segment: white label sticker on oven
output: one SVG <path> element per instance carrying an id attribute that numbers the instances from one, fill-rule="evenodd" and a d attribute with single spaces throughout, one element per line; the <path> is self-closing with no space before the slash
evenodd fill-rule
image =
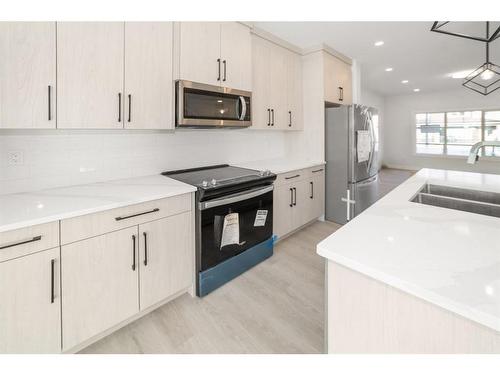
<path id="1" fill-rule="evenodd" d="M 267 217 L 268 211 L 269 210 L 257 210 L 257 211 L 254 223 L 254 227 L 263 226 L 265 225 Z"/>
<path id="2" fill-rule="evenodd" d="M 235 244 L 239 244 L 239 213 L 232 213 L 225 216 L 224 221 L 221 241 L 220 248 L 229 245 Z"/>

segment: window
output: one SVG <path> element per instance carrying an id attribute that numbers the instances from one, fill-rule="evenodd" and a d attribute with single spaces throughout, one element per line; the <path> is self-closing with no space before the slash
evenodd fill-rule
<path id="1" fill-rule="evenodd" d="M 434 112 L 424 113 L 417 113 L 415 118 L 416 124 L 416 153 L 421 154 L 450 155 L 467 156 L 472 145 L 483 140 L 500 140 L 500 110 L 494 111 L 486 111 L 476 110 L 474 111 Z M 483 156 L 500 156 L 500 148 L 488 147 L 482 149 Z"/>

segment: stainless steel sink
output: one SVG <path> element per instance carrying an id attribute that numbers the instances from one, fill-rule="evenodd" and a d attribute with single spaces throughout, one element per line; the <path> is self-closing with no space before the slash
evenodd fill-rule
<path id="1" fill-rule="evenodd" d="M 422 188 L 411 200 L 413 202 L 440 207 L 475 213 L 495 217 L 500 217 L 500 193 L 489 192 L 430 184 L 426 184 Z"/>

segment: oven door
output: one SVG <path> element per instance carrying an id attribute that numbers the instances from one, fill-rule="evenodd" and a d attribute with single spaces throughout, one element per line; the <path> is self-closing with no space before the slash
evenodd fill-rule
<path id="1" fill-rule="evenodd" d="M 251 93 L 249 92 L 222 87 L 196 83 L 188 81 L 177 81 L 176 99 L 177 103 L 176 108 L 176 125 L 190 127 L 214 127 L 218 126 L 233 127 L 243 127 L 251 125 Z"/>
<path id="2" fill-rule="evenodd" d="M 199 257 L 201 261 L 198 265 L 200 272 L 211 268 L 228 259 L 237 255 L 254 246 L 271 238 L 273 230 L 272 226 L 273 220 L 273 185 L 267 185 L 216 199 L 199 203 L 201 232 Z"/>

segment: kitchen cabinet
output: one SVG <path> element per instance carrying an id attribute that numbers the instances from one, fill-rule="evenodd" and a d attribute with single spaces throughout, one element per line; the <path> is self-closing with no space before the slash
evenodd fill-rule
<path id="1" fill-rule="evenodd" d="M 179 75 L 180 79 L 250 91 L 252 87 L 251 74 L 251 44 L 250 29 L 245 25 L 235 22 L 181 22 L 179 29 Z"/>
<path id="2" fill-rule="evenodd" d="M 263 129 L 298 130 L 303 129 L 302 110 L 302 64 L 300 55 L 254 34 L 252 40 L 252 66 L 253 92 L 252 99 L 253 103 L 252 110 L 253 122 L 252 127 Z"/>
<path id="3" fill-rule="evenodd" d="M 58 120 L 58 128 L 108 128 L 112 129 L 123 128 L 123 113 L 124 99 L 123 95 L 124 79 L 124 22 L 62 22 L 57 24 L 57 64 L 58 104 L 57 108 Z"/>
<path id="4" fill-rule="evenodd" d="M 0 353 L 58 353 L 61 349 L 61 331 L 60 320 L 61 314 L 60 281 L 59 273 L 60 265 L 59 247 L 57 247 L 0 263 Z"/>
<path id="5" fill-rule="evenodd" d="M 328 53 L 329 52 L 324 52 L 324 88 L 325 101 L 331 103 L 348 105 L 352 104 L 352 76 L 351 65 Z"/>
<path id="6" fill-rule="evenodd" d="M 279 174 L 275 182 L 275 186 L 273 198 L 274 211 L 273 220 L 273 232 L 280 238 L 292 232 L 306 224 L 324 215 L 324 166 L 319 166 L 311 168 L 292 171 L 287 173 Z"/>
<path id="7" fill-rule="evenodd" d="M 0 22 L 0 128 L 56 128 L 56 22 Z"/>
<path id="8" fill-rule="evenodd" d="M 67 350 L 104 331 L 132 316 L 139 311 L 138 254 L 138 231 L 136 226 L 109 233 L 70 244 L 61 246 L 62 282 L 62 317 L 63 349 Z"/>
<path id="9" fill-rule="evenodd" d="M 181 214 L 139 225 L 140 304 L 141 311 L 191 286 L 193 274 L 194 254 L 191 250 L 192 238 L 191 213 L 187 212 Z"/>
<path id="10" fill-rule="evenodd" d="M 173 22 L 125 22 L 125 74 L 124 105 L 124 127 L 130 129 L 174 129 L 173 110 L 173 73 L 172 69 L 173 57 L 173 49 L 172 45 L 173 39 Z"/>

